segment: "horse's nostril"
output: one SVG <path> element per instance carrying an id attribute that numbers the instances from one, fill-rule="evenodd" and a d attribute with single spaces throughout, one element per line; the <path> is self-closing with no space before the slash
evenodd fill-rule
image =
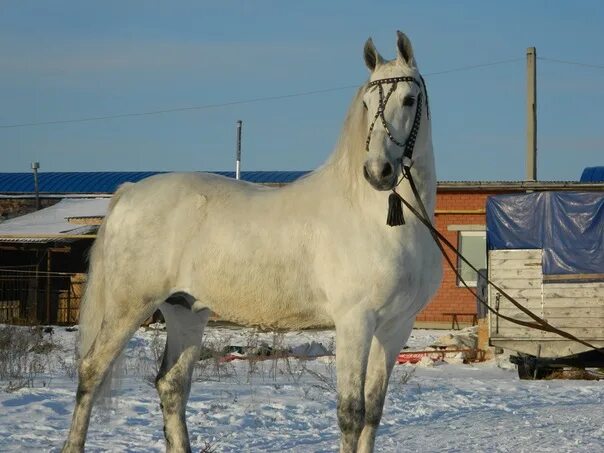
<path id="1" fill-rule="evenodd" d="M 381 174 L 382 178 L 388 177 L 388 176 L 392 174 L 393 171 L 392 166 L 390 163 L 386 163 L 384 166 L 384 167 Z"/>

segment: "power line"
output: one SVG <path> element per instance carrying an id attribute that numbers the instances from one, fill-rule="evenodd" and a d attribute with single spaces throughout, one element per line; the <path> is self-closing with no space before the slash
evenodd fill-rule
<path id="1" fill-rule="evenodd" d="M 600 69 L 604 69 L 604 65 L 600 65 L 584 63 L 565 60 L 554 59 L 550 58 L 542 57 L 537 57 L 538 60 L 548 61 L 551 62 L 563 64 L 570 65 L 585 67 Z"/>
<path id="2" fill-rule="evenodd" d="M 456 68 L 436 72 L 428 73 L 424 75 L 425 77 L 429 76 L 438 75 L 469 70 L 486 67 L 504 64 L 524 60 L 524 58 L 515 58 L 511 59 L 503 60 L 493 62 L 473 65 Z"/>
<path id="3" fill-rule="evenodd" d="M 360 85 L 356 84 L 303 92 L 274 96 L 263 97 L 220 103 L 156 110 L 152 111 L 128 113 L 99 116 L 86 117 L 74 119 L 56 120 L 20 123 L 4 125 L 0 125 L 0 129 L 16 128 L 63 124 L 79 123 L 113 119 L 147 116 L 170 113 L 199 110 L 204 110 L 230 106 L 263 102 L 306 96 L 356 88 Z M 480 68 L 504 64 L 523 60 L 523 58 L 510 59 L 480 64 L 466 66 L 424 74 L 425 77 L 464 71 Z"/>
<path id="4" fill-rule="evenodd" d="M 298 97 L 311 95 L 358 87 L 358 85 L 344 86 L 311 91 L 284 95 L 257 98 L 213 104 L 157 110 L 153 111 L 117 114 L 103 116 L 87 117 L 77 119 L 59 120 L 37 122 L 21 123 L 9 125 L 0 125 L 0 128 L 12 128 L 36 126 L 86 122 L 110 119 L 124 118 L 128 117 L 147 116 L 168 113 L 181 112 L 185 111 L 209 109 L 237 105 L 276 100 L 288 98 Z"/>

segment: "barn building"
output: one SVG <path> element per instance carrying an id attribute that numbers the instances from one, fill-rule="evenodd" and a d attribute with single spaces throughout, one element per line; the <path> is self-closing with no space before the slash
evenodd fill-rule
<path id="1" fill-rule="evenodd" d="M 92 243 L 95 231 L 102 220 L 109 198 L 119 185 L 127 181 L 135 182 L 159 172 L 50 172 L 39 174 L 39 197 L 34 196 L 34 182 L 31 173 L 0 173 L 0 322 L 13 322 L 17 321 L 68 324 L 75 322 L 86 273 L 86 253 Z M 436 227 L 478 268 L 486 268 L 486 247 L 485 206 L 488 195 L 557 190 L 588 191 L 604 191 L 604 169 L 600 167 L 587 168 L 579 182 L 554 182 L 440 181 L 437 188 Z M 447 328 L 468 325 L 475 321 L 476 305 L 474 297 L 463 288 L 454 272 L 445 266 L 443 281 L 437 294 L 417 318 L 418 327 Z M 285 185 L 303 176 L 306 172 L 259 171 L 255 172 L 242 172 L 242 180 L 273 186 Z M 450 251 L 449 256 L 470 286 L 476 285 L 477 276 Z M 234 172 L 216 172 L 225 176 L 234 177 Z M 35 211 L 38 204 L 42 210 Z"/>

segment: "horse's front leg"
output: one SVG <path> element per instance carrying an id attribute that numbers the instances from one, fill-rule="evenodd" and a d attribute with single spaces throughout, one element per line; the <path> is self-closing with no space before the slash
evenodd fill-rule
<path id="1" fill-rule="evenodd" d="M 368 358 L 367 371 L 364 393 L 365 397 L 365 414 L 364 425 L 357 448 L 358 453 L 373 453 L 377 430 L 381 419 L 389 379 L 398 354 L 408 339 L 413 327 L 414 319 L 407 320 L 393 319 L 386 322 L 376 328 Z"/>
<path id="2" fill-rule="evenodd" d="M 365 412 L 365 404 L 364 389 L 368 355 L 375 326 L 375 315 L 371 312 L 359 310 L 354 310 L 336 318 L 336 356 L 337 378 L 337 411 L 338 421 L 341 432 L 340 453 L 356 453 L 359 437 L 364 426 Z"/>

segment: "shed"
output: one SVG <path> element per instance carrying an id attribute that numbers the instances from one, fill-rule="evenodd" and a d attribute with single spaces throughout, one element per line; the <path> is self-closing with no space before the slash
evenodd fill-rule
<path id="1" fill-rule="evenodd" d="M 526 307 L 556 327 L 597 346 L 604 347 L 604 192 L 535 192 L 526 194 L 493 196 L 488 198 L 486 208 L 488 259 L 489 278 Z M 552 333 L 531 329 L 511 323 L 491 314 L 489 320 L 490 344 L 534 357 L 559 358 L 568 357 L 588 351 L 588 347 L 576 342 L 562 338 Z M 504 315 L 523 320 L 531 320 L 491 286 L 489 290 L 489 305 Z"/>
<path id="2" fill-rule="evenodd" d="M 0 224 L 0 322 L 40 322 L 64 324 L 76 322 L 79 304 L 85 282 L 86 261 L 85 257 L 101 220 L 105 216 L 110 199 L 106 197 L 84 199 L 66 198 L 47 208 L 8 220 Z"/>

